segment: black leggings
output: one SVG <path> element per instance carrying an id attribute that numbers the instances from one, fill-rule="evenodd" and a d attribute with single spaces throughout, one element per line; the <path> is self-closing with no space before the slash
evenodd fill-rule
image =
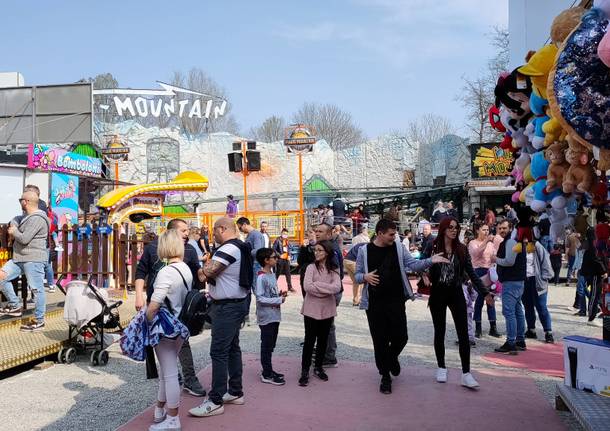
<path id="1" fill-rule="evenodd" d="M 319 320 L 306 316 L 304 316 L 305 336 L 302 354 L 302 370 L 309 370 L 312 360 L 313 348 L 314 350 L 314 343 L 316 347 L 315 368 L 322 368 L 323 362 L 325 356 L 330 328 L 334 319 L 333 317 L 327 319 Z"/>
<path id="2" fill-rule="evenodd" d="M 463 295 L 452 299 L 438 298 L 431 298 L 431 302 L 429 306 L 432 317 L 434 329 L 434 346 L 437 362 L 439 368 L 446 368 L 445 361 L 445 344 L 444 346 L 446 327 L 446 309 L 449 308 L 452 314 L 458 338 L 459 346 L 459 351 L 462 367 L 462 372 L 467 374 L 470 370 L 470 343 L 468 335 L 468 328 L 466 304 Z"/>

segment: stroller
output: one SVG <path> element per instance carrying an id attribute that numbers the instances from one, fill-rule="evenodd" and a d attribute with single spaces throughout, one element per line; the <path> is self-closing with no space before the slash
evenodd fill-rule
<path id="1" fill-rule="evenodd" d="M 110 305 L 108 301 L 108 296 L 105 289 L 99 289 L 93 285 L 91 277 L 88 282 L 77 280 L 70 281 L 64 286 L 60 285 L 63 277 L 57 280 L 56 285 L 66 297 L 64 308 L 64 319 L 69 323 L 69 332 L 68 347 L 62 347 L 57 356 L 58 363 L 72 364 L 76 359 L 77 353 L 85 353 L 91 350 L 90 361 L 93 366 L 108 364 L 109 355 L 105 348 L 112 344 L 112 337 L 108 334 L 104 334 L 104 330 L 118 328 L 122 331 L 118 309 L 123 301 L 117 301 Z"/>

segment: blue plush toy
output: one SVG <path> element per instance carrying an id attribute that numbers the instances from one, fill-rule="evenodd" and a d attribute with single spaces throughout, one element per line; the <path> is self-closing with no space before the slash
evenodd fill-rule
<path id="1" fill-rule="evenodd" d="M 550 193 L 546 191 L 547 180 L 546 179 L 547 171 L 550 163 L 544 158 L 544 152 L 538 152 L 532 155 L 530 166 L 531 174 L 535 181 L 533 185 L 534 198 L 529 205 L 531 209 L 539 213 L 545 210 L 548 203 L 557 197 L 563 196 L 560 190 L 556 190 Z"/>
<path id="2" fill-rule="evenodd" d="M 528 132 L 530 141 L 536 150 L 541 150 L 544 146 L 544 142 L 545 134 L 543 130 L 543 124 L 551 118 L 546 113 L 546 108 L 548 105 L 548 101 L 539 96 L 534 92 L 530 96 L 530 107 L 532 112 L 535 116 L 531 121 L 531 122 L 528 126 Z"/>

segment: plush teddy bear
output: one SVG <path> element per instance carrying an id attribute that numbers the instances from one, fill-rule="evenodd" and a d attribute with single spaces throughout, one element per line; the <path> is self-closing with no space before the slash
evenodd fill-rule
<path id="1" fill-rule="evenodd" d="M 566 146 L 564 143 L 556 142 L 545 149 L 545 157 L 550 163 L 547 172 L 547 193 L 562 188 L 563 180 L 566 173 L 570 166 L 565 159 L 565 154 Z"/>
<path id="2" fill-rule="evenodd" d="M 553 43 L 559 47 L 565 40 L 572 31 L 580 22 L 582 16 L 586 11 L 584 7 L 577 6 L 565 10 L 555 17 L 552 23 L 550 35 Z"/>
<path id="3" fill-rule="evenodd" d="M 593 168 L 590 163 L 590 154 L 587 148 L 578 142 L 569 135 L 567 139 L 568 141 L 568 148 L 565 153 L 565 159 L 571 165 L 564 176 L 563 187 L 564 193 L 585 193 L 590 191 L 593 184 L 595 173 Z"/>

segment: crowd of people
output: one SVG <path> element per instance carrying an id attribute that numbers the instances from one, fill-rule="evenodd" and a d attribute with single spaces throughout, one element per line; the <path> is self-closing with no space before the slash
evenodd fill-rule
<path id="1" fill-rule="evenodd" d="M 344 289 L 344 273 L 351 279 L 352 305 L 365 311 L 374 352 L 374 360 L 381 378 L 378 390 L 386 395 L 392 393 L 392 377 L 401 374 L 399 357 L 408 340 L 405 302 L 427 293 L 437 365 L 436 381 L 443 384 L 449 379 L 445 361 L 446 315 L 449 308 L 455 325 L 462 369 L 461 384 L 471 390 L 480 386 L 470 370 L 470 350 L 483 335 L 483 308 L 487 310 L 488 336 L 499 338 L 503 336 L 497 322 L 496 298 L 501 298 L 501 311 L 505 321 L 505 341 L 495 352 L 513 355 L 527 349 L 526 340 L 538 338 L 536 325 L 539 320 L 546 343 L 553 343 L 552 318 L 547 306 L 549 285 L 558 285 L 565 252 L 567 267 L 566 285 L 576 279 L 575 313 L 593 322 L 598 313 L 602 282 L 607 276 L 609 226 L 604 213 L 598 210 L 596 227 L 588 225 L 589 216 L 581 209 L 564 238 L 549 239 L 548 217 L 538 217 L 532 240 L 520 238 L 516 226 L 522 214 L 507 205 L 498 217 L 493 210 L 477 211 L 463 231 L 453 204 L 440 202 L 430 216 L 435 225 L 423 219 L 415 231 L 406 230 L 401 238 L 391 210 L 377 222 L 372 233 L 368 228 L 369 218 L 362 207 L 341 216 L 351 219 L 352 232 L 326 208 L 320 208 L 318 223 L 308 230 L 296 258 L 302 295 L 303 336 L 300 372 L 294 374 L 300 386 L 308 386 L 311 374 L 322 381 L 330 380 L 325 370 L 338 366 L 335 320 Z M 294 288 L 291 275 L 292 248 L 286 228 L 272 239 L 265 221 L 254 227 L 248 218 L 225 216 L 214 222 L 213 229 L 192 227 L 182 219 L 171 219 L 164 234 L 145 245 L 138 262 L 135 286 L 135 306 L 151 322 L 160 321 L 159 314 L 172 314 L 171 325 L 162 331 L 173 336 L 157 336 L 154 351 L 159 363 L 159 387 L 151 430 L 180 429 L 178 414 L 181 390 L 206 399 L 188 413 L 199 418 L 223 414 L 225 404 L 244 405 L 240 331 L 248 321 L 252 301 L 256 309 L 256 322 L 260 329 L 260 382 L 279 386 L 285 384 L 287 377 L 274 368 L 272 356 L 278 339 L 282 305 Z M 21 328 L 26 332 L 44 329 L 44 279 L 49 260 L 49 222 L 35 189 L 26 188 L 20 200 L 24 213 L 16 217 L 9 231 L 15 242 L 15 255 L 0 271 L 0 287 L 9 301 L 0 314 L 17 317 L 22 312 L 10 281 L 24 272 L 36 299 L 35 319 Z M 207 313 L 211 326 L 212 379 L 208 393 L 196 376 L 188 335 L 179 319 L 188 291 L 203 291 L 209 300 Z M 409 278 L 415 275 L 420 278 L 415 291 Z M 287 289 L 280 288 L 277 280 L 284 275 Z"/>

